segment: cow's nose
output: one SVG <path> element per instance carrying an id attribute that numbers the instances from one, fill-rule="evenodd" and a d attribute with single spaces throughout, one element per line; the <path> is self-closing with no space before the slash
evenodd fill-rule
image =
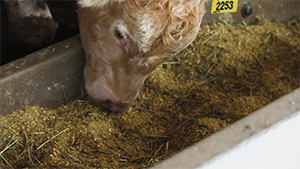
<path id="1" fill-rule="evenodd" d="M 116 101 L 116 102 L 109 100 L 104 100 L 106 101 L 101 101 L 100 104 L 102 106 L 109 110 L 114 111 L 120 111 L 118 112 L 126 110 L 130 105 L 129 103 L 125 103 Z"/>

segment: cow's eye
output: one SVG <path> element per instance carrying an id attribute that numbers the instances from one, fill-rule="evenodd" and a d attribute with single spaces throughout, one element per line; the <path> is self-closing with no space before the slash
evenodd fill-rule
<path id="1" fill-rule="evenodd" d="M 121 46 L 121 47 L 125 48 L 123 47 L 128 47 L 130 40 L 128 37 L 128 36 L 125 31 L 120 30 L 116 27 L 114 31 L 115 36 L 116 38 L 119 42 Z"/>
<path id="2" fill-rule="evenodd" d="M 124 39 L 124 35 L 117 29 L 115 31 L 116 36 L 121 39 Z"/>

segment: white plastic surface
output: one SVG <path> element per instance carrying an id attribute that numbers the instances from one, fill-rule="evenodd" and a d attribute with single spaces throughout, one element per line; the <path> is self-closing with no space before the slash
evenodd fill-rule
<path id="1" fill-rule="evenodd" d="M 204 164 L 197 169 L 300 169 L 300 111 L 299 111 L 291 117 L 281 122 L 257 135 L 253 138 L 247 140 L 239 145 L 228 151 L 216 157 Z"/>

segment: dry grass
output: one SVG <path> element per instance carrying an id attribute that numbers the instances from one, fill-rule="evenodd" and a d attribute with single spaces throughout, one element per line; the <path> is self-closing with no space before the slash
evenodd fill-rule
<path id="1" fill-rule="evenodd" d="M 186 49 L 158 68 L 149 76 L 138 98 L 128 111 L 117 113 L 112 113 L 93 106 L 87 98 L 82 98 L 62 106 L 55 110 L 50 110 L 36 106 L 17 111 L 9 115 L 0 117 L 0 167 L 10 168 L 71 167 L 130 168 L 139 168 L 150 167 L 175 154 L 198 141 L 205 138 L 256 110 L 299 87 L 300 76 L 299 55 L 300 34 L 298 21 L 292 21 L 285 25 L 261 20 L 253 25 L 233 25 L 226 23 L 218 23 L 203 26 L 196 40 Z"/>

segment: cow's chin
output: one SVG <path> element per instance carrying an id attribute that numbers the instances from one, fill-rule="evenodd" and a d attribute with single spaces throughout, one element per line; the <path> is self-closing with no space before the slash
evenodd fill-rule
<path id="1" fill-rule="evenodd" d="M 115 112 L 121 112 L 126 110 L 131 104 L 129 103 L 125 103 L 116 101 L 106 100 L 100 100 L 96 98 L 92 98 L 91 96 L 91 100 L 98 105 L 102 106 L 103 107 L 108 110 Z"/>

